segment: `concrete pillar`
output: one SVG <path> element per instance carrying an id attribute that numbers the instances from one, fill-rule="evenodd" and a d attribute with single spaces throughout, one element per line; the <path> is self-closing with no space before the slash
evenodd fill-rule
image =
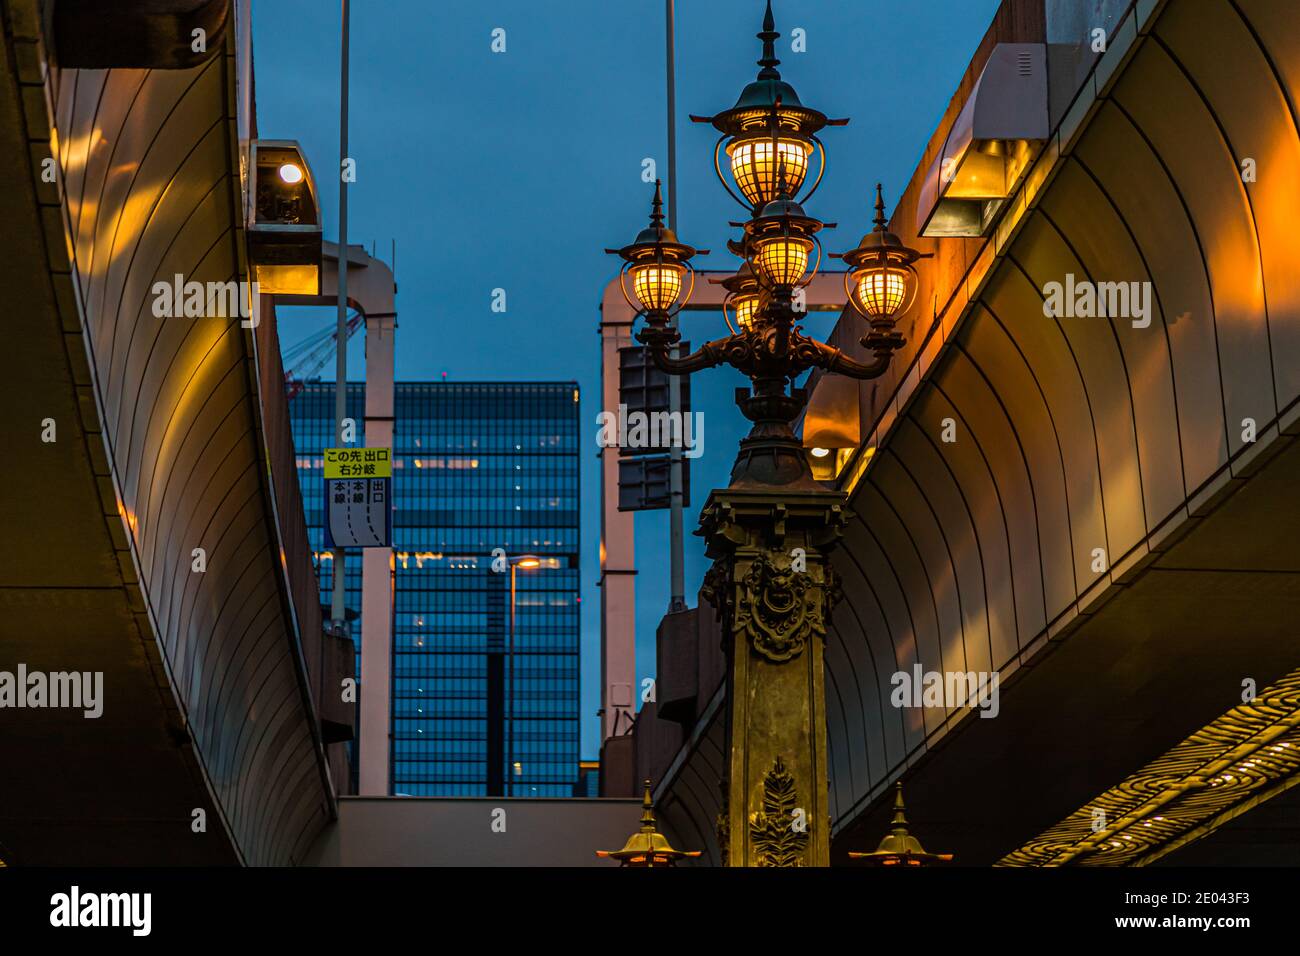
<path id="1" fill-rule="evenodd" d="M 393 548 L 363 549 L 361 627 L 362 638 L 360 707 L 359 794 L 364 795 L 389 795 L 391 776 L 391 720 L 394 595 L 394 573 Z M 366 380 L 365 437 L 367 447 L 392 447 L 394 435 L 394 345 L 396 315 L 366 315 Z"/>
<path id="2" fill-rule="evenodd" d="M 634 513 L 618 511 L 618 472 L 619 450 L 616 446 L 600 449 L 602 486 L 600 560 L 602 665 L 601 672 L 601 741 L 630 732 L 635 713 L 635 584 Z M 635 344 L 631 337 L 634 315 L 615 283 L 605 289 L 600 327 L 602 362 L 601 410 L 615 411 L 619 403 L 619 349 Z M 633 792 L 603 794 L 607 796 L 634 796 Z"/>

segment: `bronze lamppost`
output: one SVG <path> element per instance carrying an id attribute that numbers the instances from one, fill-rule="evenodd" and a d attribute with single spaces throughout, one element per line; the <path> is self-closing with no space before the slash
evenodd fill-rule
<path id="1" fill-rule="evenodd" d="M 737 403 L 754 427 L 741 444 L 728 488 L 713 491 L 701 513 L 701 531 L 714 562 L 701 591 L 718 613 L 726 635 L 729 762 L 719 832 L 728 866 L 829 865 L 827 763 L 822 636 L 839 587 L 826 558 L 848 517 L 844 494 L 814 481 L 805 451 L 791 428 L 807 397 L 794 383 L 799 375 L 814 367 L 864 380 L 881 375 L 904 342 L 894 323 L 916 291 L 912 263 L 922 256 L 887 230 L 878 191 L 876 228 L 842 257 L 851 268 L 845 282 L 850 304 L 869 322 L 861 343 L 872 355 L 865 363 L 801 332 L 799 290 L 810 282 L 821 261 L 820 222 L 802 207 L 822 178 L 820 171 L 799 201 L 794 196 L 807 183 L 813 154 L 825 155 L 816 131 L 842 123 L 804 105 L 776 69 L 774 24 L 769 0 L 763 24 L 761 70 L 731 109 L 701 120 L 721 131 L 714 162 L 724 186 L 750 214 L 729 249 L 745 261 L 735 277 L 727 280 L 730 335 L 707 343 L 687 357 L 670 357 L 679 334 L 668 318 L 686 302 L 693 287 L 692 249 L 663 226 L 657 184 L 650 226 L 632 244 L 614 252 L 624 258 L 623 293 L 646 320 L 638 335 L 659 367 L 672 374 L 685 374 L 726 363 L 746 374 L 753 385 L 737 391 Z M 727 185 L 720 157 L 725 148 L 739 195 Z"/>

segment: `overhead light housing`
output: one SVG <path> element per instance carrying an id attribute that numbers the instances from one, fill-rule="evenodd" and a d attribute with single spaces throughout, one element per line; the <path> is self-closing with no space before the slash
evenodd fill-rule
<path id="1" fill-rule="evenodd" d="M 287 140 L 255 140 L 250 144 L 248 238 L 249 260 L 260 293 L 319 296 L 321 287 L 322 231 L 318 197 L 310 169 L 299 143 Z"/>
<path id="2" fill-rule="evenodd" d="M 923 224 L 918 234 L 927 237 L 972 237 L 986 235 L 1003 201 L 1014 192 L 1038 149 L 1048 136 L 1046 45 L 1037 43 L 997 43 L 941 148 L 929 167 L 919 193 L 916 222 Z"/>
<path id="3" fill-rule="evenodd" d="M 802 422 L 802 441 L 810 456 L 809 463 L 814 478 L 821 481 L 834 481 L 861 444 L 860 382 L 842 375 L 823 373 L 817 377 L 815 384 L 810 390 Z"/>

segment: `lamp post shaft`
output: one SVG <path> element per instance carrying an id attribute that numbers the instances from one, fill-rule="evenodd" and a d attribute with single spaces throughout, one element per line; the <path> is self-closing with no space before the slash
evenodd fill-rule
<path id="1" fill-rule="evenodd" d="M 669 448 L 670 534 L 670 600 L 668 609 L 671 613 L 686 609 L 684 562 L 684 483 L 681 441 L 673 441 Z M 675 33 L 674 0 L 666 0 L 667 127 L 668 223 L 670 229 L 676 232 L 676 184 Z M 682 412 L 680 377 L 669 376 L 669 409 L 671 420 L 678 421 Z M 685 427 L 679 427 L 676 432 L 679 437 L 685 434 Z M 673 358 L 680 353 L 674 344 L 672 351 Z"/>
<path id="2" fill-rule="evenodd" d="M 335 420 L 335 447 L 343 447 L 344 421 L 346 416 L 347 372 L 347 182 L 342 173 L 342 164 L 346 161 L 348 148 L 349 74 L 349 0 L 342 0 L 341 29 L 340 126 L 339 204 L 336 353 Z M 331 619 L 335 633 L 342 634 L 345 629 L 345 560 L 343 547 L 335 547 L 333 555 L 333 571 L 331 601 Z"/>

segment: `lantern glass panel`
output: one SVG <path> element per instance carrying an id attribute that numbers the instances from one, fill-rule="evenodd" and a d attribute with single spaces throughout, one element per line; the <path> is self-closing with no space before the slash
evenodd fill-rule
<path id="1" fill-rule="evenodd" d="M 756 295 L 739 295 L 734 300 L 734 306 L 737 324 L 742 330 L 748 330 L 752 328 L 754 317 L 757 311 L 760 298 Z"/>
<path id="2" fill-rule="evenodd" d="M 651 263 L 632 266 L 633 286 L 633 295 L 646 311 L 666 311 L 671 309 L 681 293 L 685 266 L 673 263 Z"/>
<path id="3" fill-rule="evenodd" d="M 907 290 L 907 276 L 905 272 L 895 267 L 879 265 L 862 270 L 857 277 L 856 294 L 857 303 L 864 314 L 873 318 L 887 318 L 896 314 L 904 304 Z"/>
<path id="4" fill-rule="evenodd" d="M 774 150 L 772 138 L 757 138 L 735 142 L 726 147 L 731 160 L 731 171 L 737 185 L 744 196 L 756 207 L 777 197 L 780 178 L 777 172 L 783 168 L 785 186 L 790 195 L 795 195 L 802 186 L 808 171 L 811 146 L 799 140 L 779 139 Z M 774 153 L 778 161 L 773 161 Z"/>
<path id="5" fill-rule="evenodd" d="M 788 236 L 778 236 L 758 241 L 753 267 L 771 286 L 794 286 L 801 282 L 808 268 L 809 256 L 812 246 L 811 240 Z"/>

